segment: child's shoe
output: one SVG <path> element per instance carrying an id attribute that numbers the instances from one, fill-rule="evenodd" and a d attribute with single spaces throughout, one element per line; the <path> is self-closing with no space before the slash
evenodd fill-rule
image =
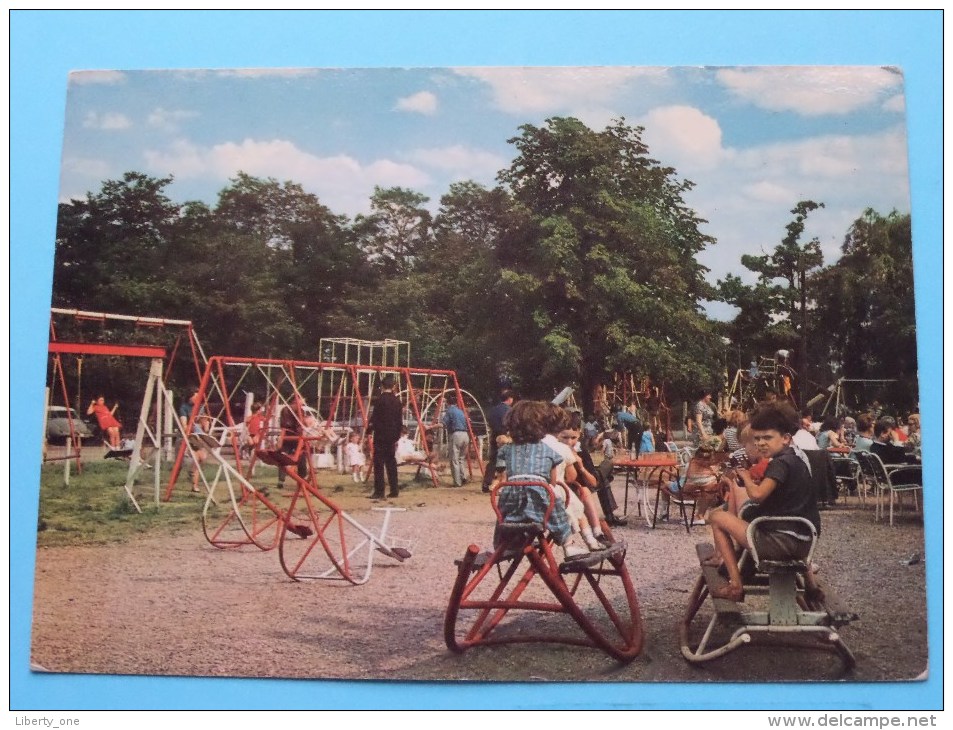
<path id="1" fill-rule="evenodd" d="M 580 545 L 577 537 L 574 533 L 567 542 L 563 544 L 564 560 L 569 561 L 583 557 L 589 554 L 589 550 L 582 545 Z"/>
<path id="2" fill-rule="evenodd" d="M 591 551 L 595 551 L 603 549 L 603 546 L 595 537 L 591 528 L 586 528 L 581 531 L 581 536 L 586 546 Z"/>

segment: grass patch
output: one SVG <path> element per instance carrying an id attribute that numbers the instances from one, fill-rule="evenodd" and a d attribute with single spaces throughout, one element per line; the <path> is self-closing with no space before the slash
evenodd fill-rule
<path id="1" fill-rule="evenodd" d="M 45 465 L 41 471 L 37 545 L 41 547 L 119 542 L 148 533 L 167 534 L 187 530 L 200 530 L 203 501 L 199 496 L 177 490 L 172 501 L 155 504 L 152 470 L 142 471 L 133 490 L 142 512 L 138 513 L 123 487 L 126 479 L 127 465 L 122 462 L 111 461 L 105 462 L 91 461 L 84 464 L 81 475 L 73 467 L 69 487 L 63 484 L 63 465 Z M 169 475 L 164 468 L 160 482 L 160 498 L 164 493 Z M 179 483 L 183 485 L 189 480 L 187 476 L 180 476 Z"/>

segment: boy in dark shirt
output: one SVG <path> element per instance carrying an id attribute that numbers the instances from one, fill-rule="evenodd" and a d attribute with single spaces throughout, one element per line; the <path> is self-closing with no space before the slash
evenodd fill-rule
<path id="1" fill-rule="evenodd" d="M 797 413 L 784 402 L 763 403 L 752 417 L 750 425 L 751 437 L 761 456 L 770 460 L 762 480 L 756 484 L 747 468 L 734 468 L 734 473 L 742 482 L 749 498 L 756 503 L 756 516 L 803 517 L 809 520 L 819 535 L 820 521 L 810 470 L 806 460 L 792 446 L 792 438 L 798 427 Z M 750 547 L 747 536 L 748 521 L 726 511 L 714 510 L 709 515 L 715 546 L 728 572 L 729 583 L 711 588 L 712 597 L 736 601 L 744 600 L 744 593 L 733 541 L 743 547 Z M 810 535 L 791 528 L 759 530 L 757 548 L 759 556 L 774 559 L 805 558 L 809 552 L 812 539 Z M 808 591 L 818 597 L 817 586 L 809 569 L 806 579 Z"/>

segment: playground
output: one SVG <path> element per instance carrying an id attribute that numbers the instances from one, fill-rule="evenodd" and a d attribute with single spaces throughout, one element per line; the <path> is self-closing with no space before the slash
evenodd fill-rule
<path id="1" fill-rule="evenodd" d="M 436 486 L 401 468 L 401 496 L 385 504 L 407 510 L 394 513 L 391 530 L 413 542 L 413 558 L 400 563 L 378 555 L 370 581 L 358 587 L 342 581 L 294 581 L 283 572 L 275 550 L 214 548 L 202 532 L 203 496 L 190 493 L 184 481 L 161 510 L 175 509 L 176 520 L 136 530 L 151 513 L 123 515 L 133 532 L 105 544 L 68 544 L 49 519 L 37 552 L 32 662 L 52 672 L 170 675 L 414 680 L 687 682 L 871 680 L 914 680 L 927 668 L 923 523 L 910 513 L 890 527 L 874 520 L 873 506 L 850 499 L 822 512 L 823 532 L 815 557 L 824 578 L 860 619 L 843 628 L 843 637 L 857 658 L 857 667 L 845 678 L 841 663 L 833 653 L 755 645 L 703 665 L 689 665 L 680 654 L 676 628 L 699 572 L 694 544 L 710 540 L 708 527 L 693 527 L 690 534 L 677 522 L 650 527 L 637 516 L 637 505 L 630 494 L 628 526 L 613 529 L 628 545 L 626 563 L 638 594 L 644 633 L 642 652 L 630 663 L 619 663 L 597 649 L 547 644 L 523 644 L 473 648 L 459 655 L 447 650 L 442 626 L 459 559 L 470 543 L 489 546 L 495 521 L 487 496 L 473 483 L 462 490 Z M 330 470 L 318 472 L 323 489 L 360 522 L 375 527 L 383 519 L 366 497 L 370 489 Z M 41 504 L 64 491 L 56 465 L 45 466 Z M 120 500 L 123 464 L 107 461 L 96 467 L 115 471 L 109 498 Z M 574 628 L 564 615 L 540 618 L 555 628 Z M 612 485 L 620 504 L 625 493 L 618 477 Z M 78 479 L 68 490 L 84 489 Z"/>
<path id="2" fill-rule="evenodd" d="M 555 556 L 551 537 L 532 522 L 498 525 L 497 494 L 479 490 L 488 448 L 487 416 L 451 370 L 411 367 L 408 342 L 322 339 L 317 361 L 205 356 L 188 321 L 138 319 L 132 325 L 182 330 L 172 346 L 107 345 L 58 339 L 51 325 L 54 386 L 64 404 L 71 402 L 67 357 L 75 357 L 77 385 L 84 357 L 107 356 L 150 360 L 134 440 L 85 447 L 71 422 L 65 445 L 47 447 L 41 485 L 32 656 L 37 671 L 161 675 L 402 680 L 719 682 L 723 681 L 912 680 L 927 670 L 923 522 L 910 508 L 885 525 L 866 486 L 824 504 L 823 535 L 806 562 L 753 559 L 750 590 L 763 598 L 758 608 L 708 597 L 721 578 L 703 562 L 710 529 L 670 507 L 667 520 L 658 520 L 664 468 L 687 468 L 694 448 L 668 442 L 651 466 L 617 457 L 601 472 L 627 519 L 577 562 Z M 393 386 L 410 452 L 398 472 L 400 496 L 369 500 L 375 435 L 370 428 L 376 393 Z M 638 403 L 639 393 L 656 401 L 645 413 L 672 422 L 661 390 L 627 376 L 600 391 L 597 406 Z M 183 341 L 189 345 L 198 386 L 175 393 L 165 381 Z M 463 486 L 450 488 L 450 422 L 443 416 L 458 406 L 467 445 L 454 468 L 463 471 Z M 825 592 L 820 600 L 809 596 L 801 580 L 811 562 L 819 566 Z M 79 320 L 130 323 L 131 317 L 53 311 Z M 367 452 L 365 466 L 350 468 L 344 444 Z M 553 403 L 572 395 L 567 387 Z"/>

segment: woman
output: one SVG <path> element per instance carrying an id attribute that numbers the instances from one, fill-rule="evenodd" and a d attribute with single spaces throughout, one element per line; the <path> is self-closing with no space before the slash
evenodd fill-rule
<path id="1" fill-rule="evenodd" d="M 907 449 L 912 451 L 917 455 L 921 448 L 922 438 L 920 418 L 920 414 L 916 413 L 910 415 L 907 420 L 908 430 L 906 445 Z"/>
<path id="2" fill-rule="evenodd" d="M 843 435 L 843 427 L 838 418 L 830 416 L 823 421 L 817 436 L 817 444 L 820 449 L 843 448 L 846 446 L 846 441 Z"/>
<path id="3" fill-rule="evenodd" d="M 693 409 L 693 414 L 695 429 L 694 433 L 697 434 L 699 441 L 703 441 L 710 436 L 714 435 L 712 423 L 715 415 L 714 409 L 711 404 L 712 400 L 712 392 L 709 390 L 704 390 L 699 394 L 699 398 Z"/>
<path id="4" fill-rule="evenodd" d="M 91 402 L 87 410 L 87 415 L 93 415 L 97 420 L 99 427 L 106 435 L 108 443 L 111 449 L 115 450 L 120 448 L 120 431 L 121 425 L 114 415 L 118 407 L 118 403 L 114 405 L 110 411 L 105 404 L 105 398 L 101 395 L 95 400 Z"/>

